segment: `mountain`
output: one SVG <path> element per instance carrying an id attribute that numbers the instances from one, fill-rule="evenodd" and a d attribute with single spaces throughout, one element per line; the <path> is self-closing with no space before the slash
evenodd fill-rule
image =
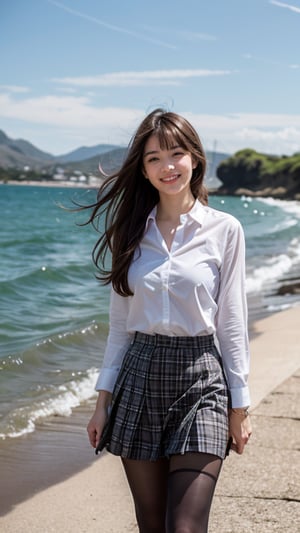
<path id="1" fill-rule="evenodd" d="M 8 137 L 4 131 L 0 130 L 0 167 L 4 168 L 11 167 L 23 168 L 25 166 L 36 168 L 34 169 L 52 166 L 56 164 L 63 164 L 71 162 L 75 162 L 84 161 L 93 158 L 97 159 L 96 169 L 98 167 L 100 155 L 118 148 L 116 145 L 106 144 L 100 144 L 95 146 L 89 147 L 84 146 L 65 154 L 59 156 L 55 156 L 50 153 L 42 151 L 26 140 L 20 139 L 15 140 Z M 94 168 L 96 165 L 90 165 Z"/>
<path id="2" fill-rule="evenodd" d="M 105 174 L 109 174 L 120 167 L 126 155 L 127 148 L 109 144 L 101 144 L 89 147 L 85 146 L 80 147 L 68 153 L 59 156 L 55 156 L 47 152 L 42 151 L 27 141 L 22 139 L 14 140 L 8 137 L 4 132 L 0 130 L 0 168 L 14 168 L 23 170 L 26 165 L 37 172 L 44 170 L 52 175 L 55 174 L 57 165 L 61 167 L 65 170 L 66 175 L 70 175 L 73 171 L 79 171 L 86 174 L 89 173 L 100 176 L 99 166 L 100 164 Z M 228 154 L 214 152 L 207 152 L 208 169 L 206 173 L 206 179 L 208 187 L 218 187 L 219 182 L 216 177 L 217 168 L 220 162 L 228 158 Z"/>
<path id="3" fill-rule="evenodd" d="M 34 169 L 38 169 L 44 164 L 49 162 L 54 159 L 54 156 L 37 148 L 28 141 L 21 139 L 14 140 L 10 138 L 0 129 L 0 167 L 5 168 L 13 167 L 18 169 L 22 169 L 26 166 L 29 166 Z"/>
<path id="4" fill-rule="evenodd" d="M 108 152 L 117 148 L 117 145 L 105 144 L 101 144 L 94 146 L 90 147 L 84 146 L 77 149 L 66 154 L 62 155 L 56 157 L 56 160 L 62 163 L 67 163 L 72 162 L 83 161 L 100 155 L 106 152 Z"/>
<path id="5" fill-rule="evenodd" d="M 10 166 L 21 167 L 28 165 L 36 168 L 40 164 L 53 160 L 54 156 L 37 148 L 28 141 L 21 139 L 14 140 L 10 138 L 0 129 L 0 166 L 5 168 Z"/>
<path id="6" fill-rule="evenodd" d="M 71 173 L 75 171 L 80 171 L 84 174 L 91 173 L 95 175 L 99 175 L 99 165 L 103 170 L 104 174 L 108 174 L 111 173 L 120 167 L 125 157 L 127 152 L 127 148 L 118 147 L 114 147 L 114 149 L 104 153 L 95 156 L 91 158 L 80 161 L 72 161 L 65 163 L 61 163 L 58 161 L 60 167 L 64 169 L 66 173 Z M 53 162 L 50 166 L 53 167 Z M 57 161 L 54 163 L 57 164 Z"/>

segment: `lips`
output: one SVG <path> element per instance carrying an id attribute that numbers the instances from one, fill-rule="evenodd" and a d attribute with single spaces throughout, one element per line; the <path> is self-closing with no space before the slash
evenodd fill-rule
<path id="1" fill-rule="evenodd" d="M 167 176 L 161 179 L 162 182 L 167 183 L 174 181 L 179 178 L 179 174 L 174 174 Z"/>

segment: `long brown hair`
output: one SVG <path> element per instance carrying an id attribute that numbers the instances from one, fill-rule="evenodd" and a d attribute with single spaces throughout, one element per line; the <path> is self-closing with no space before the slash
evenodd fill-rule
<path id="1" fill-rule="evenodd" d="M 144 119 L 138 128 L 129 145 L 127 155 L 120 170 L 106 179 L 100 188 L 97 197 L 97 202 L 92 207 L 92 213 L 87 223 L 91 223 L 96 227 L 99 217 L 104 216 L 104 230 L 93 250 L 93 260 L 98 269 L 97 277 L 105 284 L 111 283 L 116 292 L 123 296 L 133 295 L 128 283 L 128 271 L 136 249 L 142 239 L 148 215 L 159 200 L 159 193 L 143 175 L 143 157 L 145 144 L 151 135 L 155 134 L 158 138 L 161 149 L 170 149 L 175 143 L 191 153 L 193 160 L 198 163 L 193 172 L 191 180 L 191 190 L 194 197 L 199 199 L 203 204 L 207 204 L 207 191 L 203 184 L 206 162 L 204 151 L 199 136 L 191 124 L 178 114 L 160 109 L 156 109 Z M 111 254 L 111 268 L 104 265 L 109 251 Z"/>

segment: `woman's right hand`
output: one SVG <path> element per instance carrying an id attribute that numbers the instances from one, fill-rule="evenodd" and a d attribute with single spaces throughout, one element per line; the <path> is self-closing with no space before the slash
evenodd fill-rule
<path id="1" fill-rule="evenodd" d="M 112 396 L 111 392 L 105 391 L 100 391 L 94 413 L 88 424 L 87 429 L 88 434 L 90 443 L 93 448 L 96 448 L 98 445 L 105 425 L 108 418 L 109 409 L 111 404 Z"/>
<path id="2" fill-rule="evenodd" d="M 93 448 L 95 448 L 98 446 L 102 433 L 104 427 L 108 417 L 108 411 L 107 407 L 97 407 L 93 415 L 88 424 L 87 429 L 88 434 L 90 443 Z"/>

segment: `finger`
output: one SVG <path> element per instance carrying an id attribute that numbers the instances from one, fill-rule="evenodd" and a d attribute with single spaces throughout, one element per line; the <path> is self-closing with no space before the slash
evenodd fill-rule
<path id="1" fill-rule="evenodd" d="M 237 453 L 237 454 L 241 455 L 243 453 L 244 449 L 244 444 L 240 443 L 233 443 L 231 447 L 231 449 Z"/>
<path id="2" fill-rule="evenodd" d="M 98 447 L 100 441 L 101 435 L 101 433 L 99 432 L 96 433 L 95 444 L 95 448 Z"/>
<path id="3" fill-rule="evenodd" d="M 95 448 L 96 446 L 96 442 L 97 434 L 95 430 L 91 431 L 92 430 L 88 430 L 88 435 L 91 446 Z"/>

